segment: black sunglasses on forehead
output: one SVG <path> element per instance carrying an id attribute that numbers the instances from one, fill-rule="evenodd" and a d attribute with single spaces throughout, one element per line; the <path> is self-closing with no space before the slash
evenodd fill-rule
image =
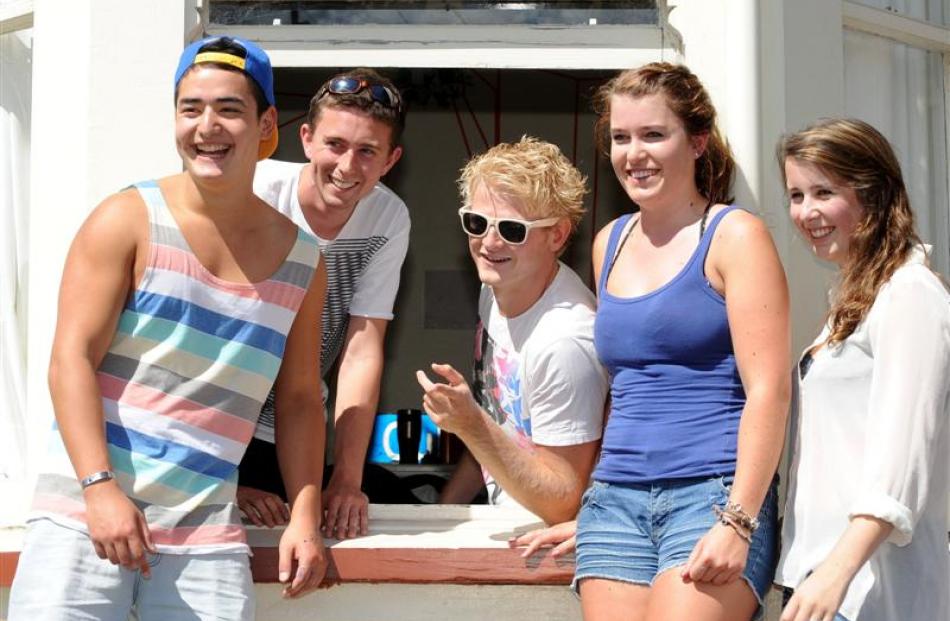
<path id="1" fill-rule="evenodd" d="M 361 77 L 349 76 L 339 76 L 332 79 L 322 87 L 317 96 L 317 101 L 329 94 L 341 95 L 356 94 L 366 89 L 370 93 L 372 100 L 400 114 L 402 106 L 400 95 L 393 89 L 381 84 L 371 82 Z"/>
<path id="2" fill-rule="evenodd" d="M 529 221 L 512 218 L 496 218 L 484 215 L 463 207 L 458 211 L 463 231 L 469 236 L 479 238 L 486 236 L 490 228 L 494 225 L 497 235 L 505 242 L 512 245 L 520 245 L 524 244 L 531 229 L 536 228 L 551 227 L 559 221 L 561 217 L 554 217 L 537 220 Z"/>

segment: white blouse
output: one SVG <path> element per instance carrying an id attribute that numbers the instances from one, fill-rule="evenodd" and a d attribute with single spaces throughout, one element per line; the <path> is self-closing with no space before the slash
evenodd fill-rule
<path id="1" fill-rule="evenodd" d="M 924 265 L 925 254 L 918 249 L 881 289 L 865 319 L 841 345 L 818 349 L 804 380 L 799 374 L 799 410 L 794 429 L 790 480 L 784 520 L 782 552 L 776 582 L 794 589 L 827 557 L 854 515 L 869 515 L 892 523 L 895 529 L 853 579 L 839 612 L 851 621 L 944 621 L 950 619 L 950 555 L 948 551 L 948 484 L 950 462 L 950 297 L 938 278 Z M 827 326 L 813 344 L 825 341 Z"/>

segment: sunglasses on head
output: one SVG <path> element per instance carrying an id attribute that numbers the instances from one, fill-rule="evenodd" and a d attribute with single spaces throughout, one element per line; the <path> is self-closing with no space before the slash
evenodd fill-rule
<path id="1" fill-rule="evenodd" d="M 494 227 L 499 237 L 505 242 L 512 245 L 520 245 L 526 242 L 529 231 L 534 228 L 540 228 L 552 226 L 559 221 L 560 217 L 554 217 L 530 221 L 512 218 L 497 218 L 486 216 L 463 207 L 458 211 L 463 231 L 469 236 L 479 238 L 486 236 L 490 227 Z"/>
<path id="2" fill-rule="evenodd" d="M 356 94 L 364 90 L 369 92 L 373 101 L 397 112 L 401 112 L 401 98 L 394 90 L 384 85 L 371 82 L 359 77 L 343 75 L 333 78 L 321 88 L 317 96 L 318 101 L 328 94 L 343 95 Z"/>

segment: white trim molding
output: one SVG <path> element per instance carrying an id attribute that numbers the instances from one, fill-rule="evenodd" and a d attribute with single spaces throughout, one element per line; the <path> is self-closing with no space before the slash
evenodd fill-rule
<path id="1" fill-rule="evenodd" d="M 842 0 L 843 25 L 847 28 L 888 38 L 916 47 L 942 53 L 950 53 L 950 28 L 906 17 L 887 11 L 867 6 L 852 0 Z"/>
<path id="2" fill-rule="evenodd" d="M 611 25 L 568 27 L 528 27 L 514 25 L 503 26 L 208 26 L 208 34 L 231 34 L 259 42 L 268 53 L 275 67 L 331 67 L 346 66 L 458 68 L 623 69 L 656 60 L 677 58 L 674 38 L 659 25 Z"/>

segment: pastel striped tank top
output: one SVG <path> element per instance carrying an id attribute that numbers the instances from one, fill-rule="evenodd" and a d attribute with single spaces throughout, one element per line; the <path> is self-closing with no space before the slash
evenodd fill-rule
<path id="1" fill-rule="evenodd" d="M 116 334 L 98 370 L 110 462 L 122 489 L 144 513 L 159 551 L 170 553 L 248 552 L 235 500 L 237 469 L 253 433 L 261 407 L 276 377 L 285 348 L 286 338 L 321 257 L 316 239 L 302 231 L 282 265 L 267 281 L 247 284 L 224 281 L 209 273 L 194 255 L 166 205 L 158 185 L 153 181 L 136 185 L 148 208 L 150 236 L 148 263 L 141 280 L 121 313 Z M 47 466 L 38 483 L 30 519 L 49 518 L 67 527 L 86 531 L 83 496 L 58 431 L 51 436 Z"/>

